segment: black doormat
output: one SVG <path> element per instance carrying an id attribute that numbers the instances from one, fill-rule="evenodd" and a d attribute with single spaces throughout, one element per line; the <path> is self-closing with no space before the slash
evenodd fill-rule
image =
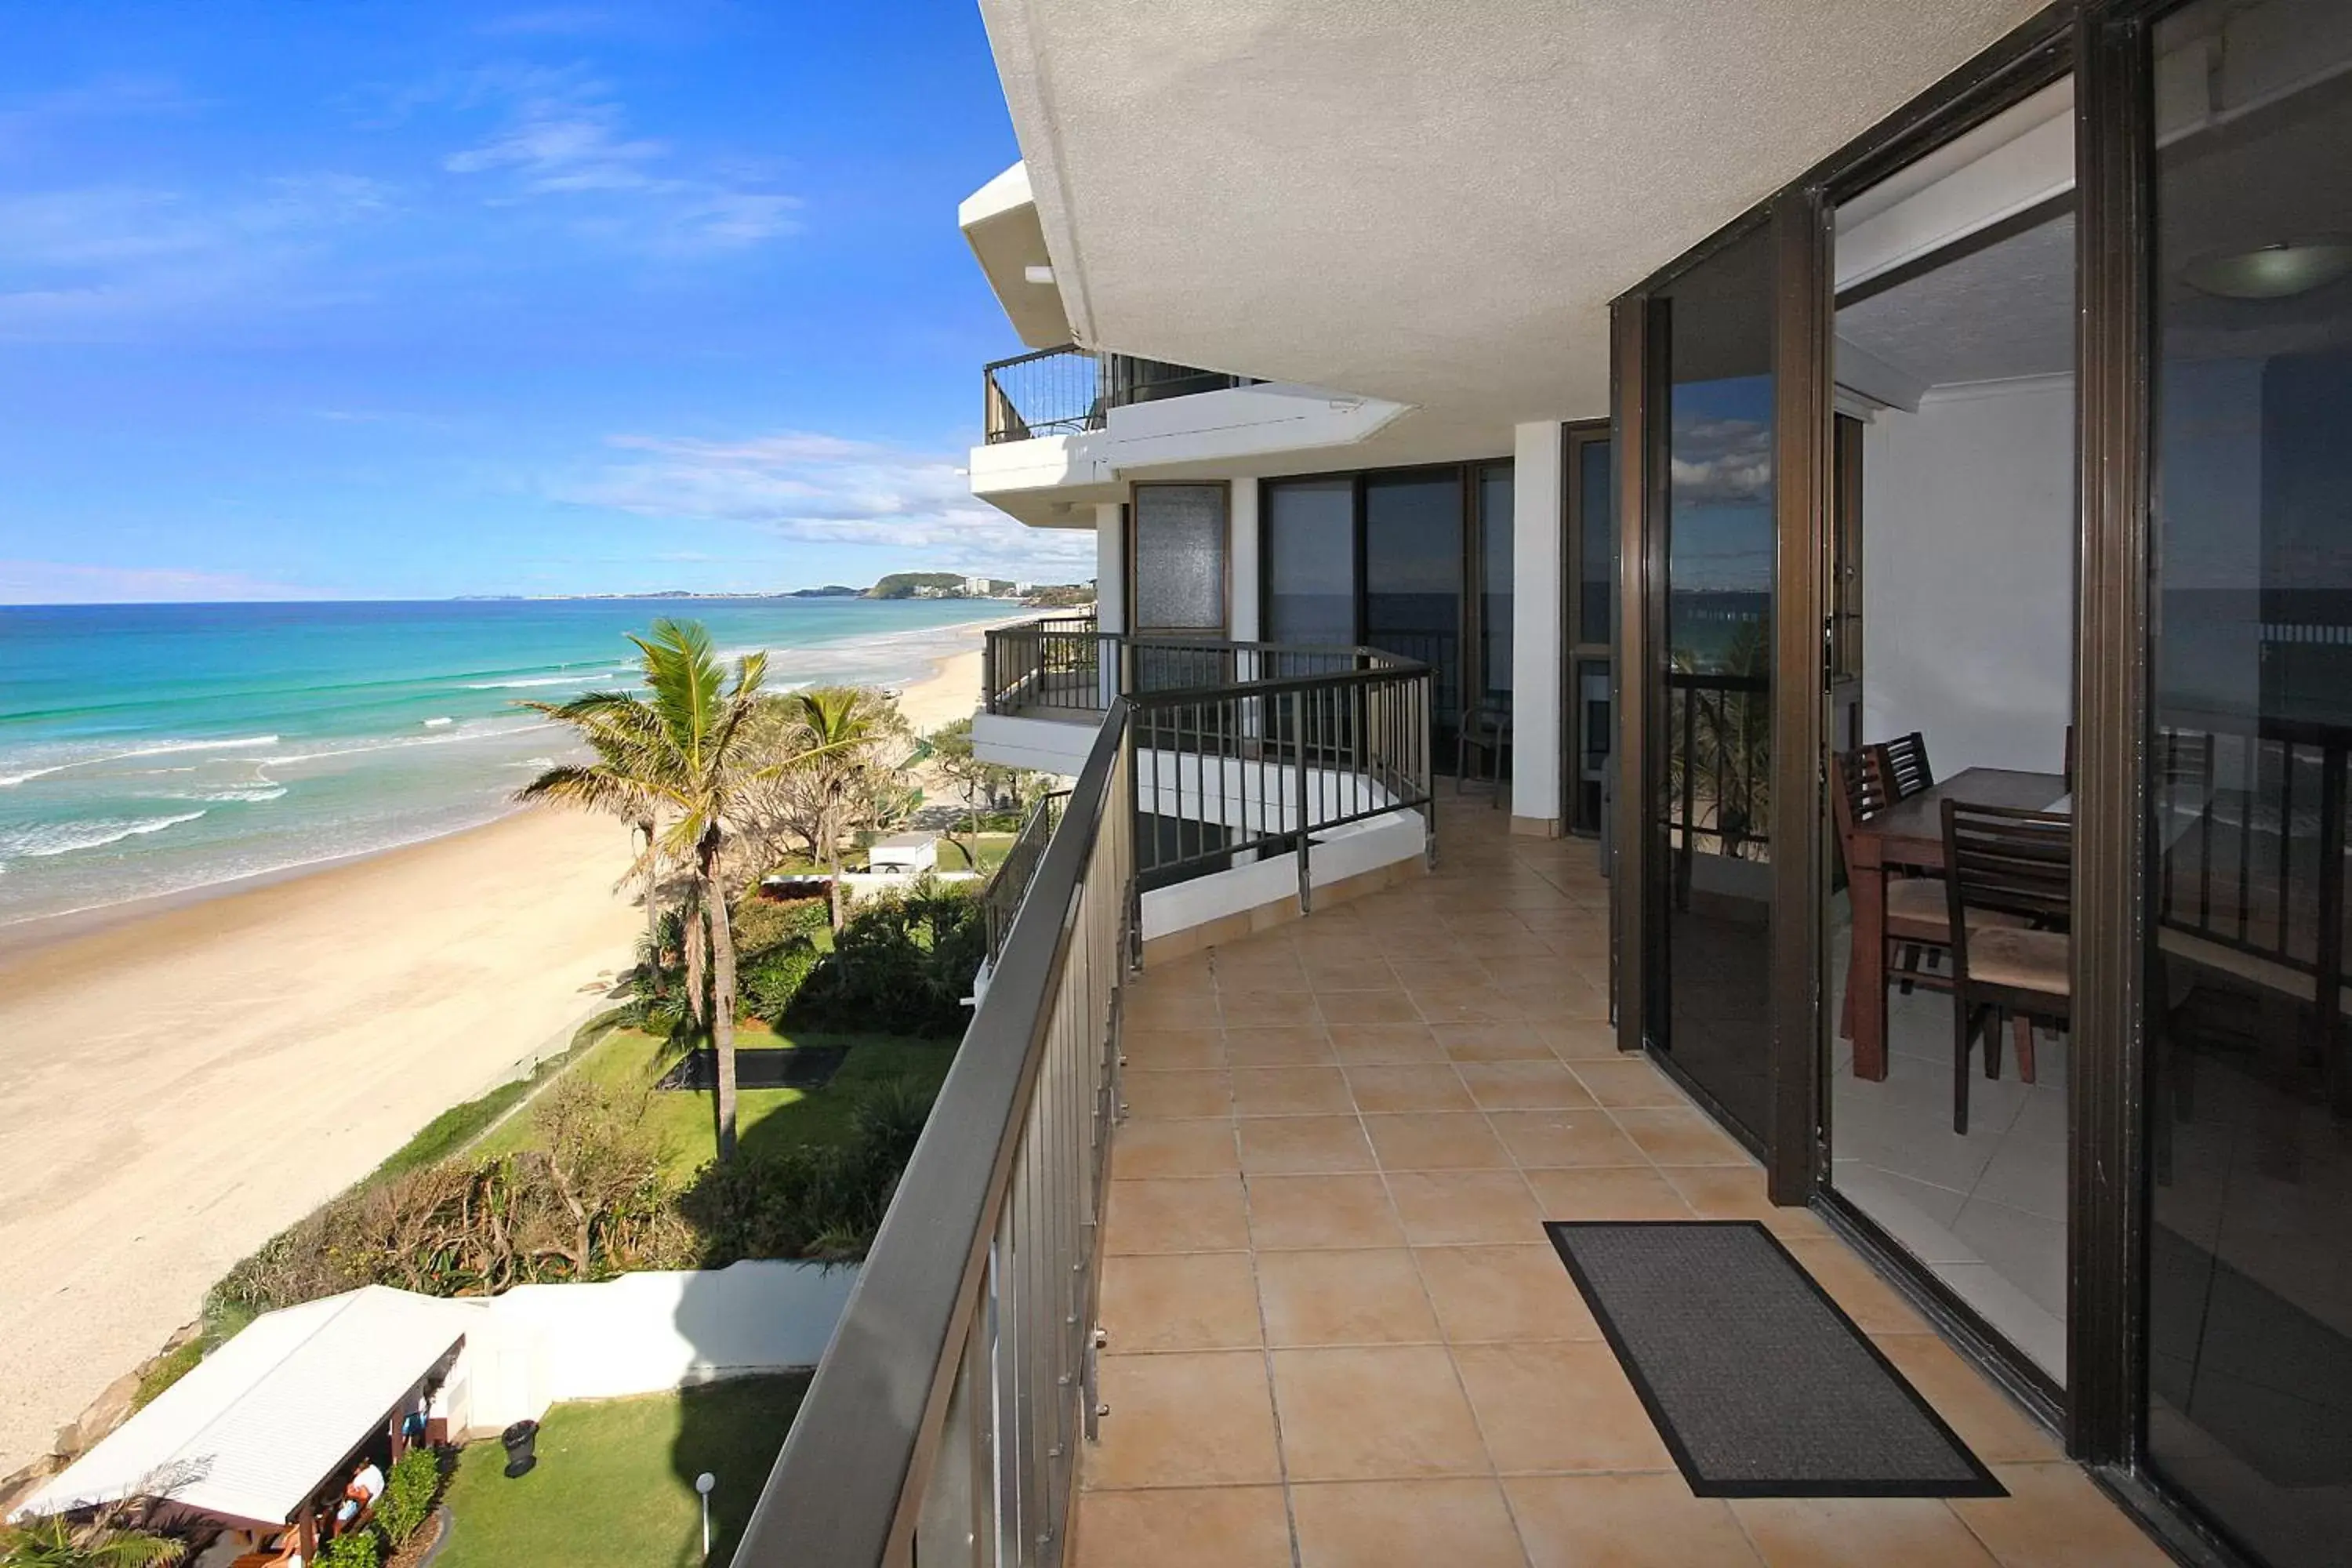
<path id="1" fill-rule="evenodd" d="M 850 1047 L 844 1046 L 811 1046 L 790 1048 L 748 1048 L 735 1052 L 738 1089 L 816 1089 L 824 1088 L 838 1070 Z M 656 1084 L 661 1089 L 708 1090 L 715 1086 L 715 1058 L 709 1050 L 698 1050 L 679 1058 Z"/>
<path id="2" fill-rule="evenodd" d="M 1752 1221 L 1549 1222 L 1552 1241 L 1688 1484 L 1696 1495 L 1722 1497 L 1940 1497 L 2007 1495 L 1987 1468 L 1768 1229 L 1753 1220 Z"/>

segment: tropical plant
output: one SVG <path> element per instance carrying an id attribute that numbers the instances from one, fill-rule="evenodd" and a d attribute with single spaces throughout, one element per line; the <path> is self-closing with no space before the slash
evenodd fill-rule
<path id="1" fill-rule="evenodd" d="M 181 1542 L 119 1526 L 104 1519 L 82 1525 L 71 1524 L 63 1516 L 50 1516 L 16 1526 L 0 1526 L 0 1568 L 153 1568 L 180 1562 L 186 1549 Z"/>
<path id="2" fill-rule="evenodd" d="M 319 1568 L 377 1568 L 383 1558 L 382 1545 L 375 1529 L 369 1527 L 348 1531 L 327 1542 L 320 1549 L 316 1558 Z"/>
<path id="3" fill-rule="evenodd" d="M 685 931 L 688 979 L 694 1009 L 709 1029 L 714 1059 L 716 1142 L 719 1159 L 731 1159 L 738 1141 L 733 1028 L 736 952 L 730 935 L 722 863 L 730 835 L 743 812 L 745 793 L 755 779 L 790 764 L 761 750 L 752 720 L 760 709 L 766 656 L 755 653 L 737 661 L 730 678 L 713 653 L 708 632 L 698 624 L 656 619 L 648 637 L 631 638 L 640 652 L 646 692 L 593 691 L 562 704 L 522 704 L 579 731 L 594 753 L 594 762 L 552 767 L 525 786 L 517 798 L 560 802 L 660 826 L 646 860 L 667 857 L 688 869 L 690 883 Z"/>
<path id="4" fill-rule="evenodd" d="M 405 1543 L 423 1525 L 431 1510 L 441 1481 L 440 1461 L 434 1450 L 419 1446 L 409 1449 L 391 1467 L 383 1496 L 376 1509 L 376 1521 L 390 1545 L 396 1548 Z"/>
<path id="5" fill-rule="evenodd" d="M 774 772 L 774 787 L 764 795 L 773 820 L 804 844 L 811 858 L 824 864 L 832 878 L 831 910 L 834 929 L 840 930 L 846 915 L 841 875 L 844 843 L 855 830 L 884 830 L 904 818 L 917 802 L 899 771 L 908 752 L 908 728 L 889 695 L 871 688 L 829 687 L 794 692 L 773 709 L 769 721 L 781 728 L 772 746 L 786 761 Z"/>

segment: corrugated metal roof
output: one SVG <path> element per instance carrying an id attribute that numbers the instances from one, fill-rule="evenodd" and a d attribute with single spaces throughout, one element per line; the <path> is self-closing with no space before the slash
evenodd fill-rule
<path id="1" fill-rule="evenodd" d="M 263 1316 L 215 1352 L 33 1496 L 12 1516 L 20 1520 L 132 1497 L 166 1498 L 207 1513 L 257 1522 L 286 1522 L 388 1415 L 397 1403 L 480 1321 L 480 1303 L 442 1300 L 374 1286 Z"/>

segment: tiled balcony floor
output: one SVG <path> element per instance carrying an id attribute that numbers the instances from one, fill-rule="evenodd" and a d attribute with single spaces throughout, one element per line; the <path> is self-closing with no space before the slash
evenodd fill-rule
<path id="1" fill-rule="evenodd" d="M 1660 1565 L 1814 1564 L 2160 1564 L 2168 1560 L 2021 1414 L 1809 1214 L 1768 1206 L 1759 1169 L 1645 1061 L 1618 1056 L 1605 1017 L 1606 897 L 1589 843 L 1511 839 L 1485 804 L 1448 803 L 1441 822 L 1442 867 L 1431 878 L 1148 972 L 1133 994 L 1126 1037 L 1129 1120 L 1117 1134 L 1106 1236 L 1102 1438 L 1084 1458 L 1076 1561 L 1086 1568 Z M 2007 1500 L 1710 1500 L 1690 1494 L 1539 1226 L 1543 1218 L 1692 1217 L 1764 1218 L 2008 1486 Z"/>

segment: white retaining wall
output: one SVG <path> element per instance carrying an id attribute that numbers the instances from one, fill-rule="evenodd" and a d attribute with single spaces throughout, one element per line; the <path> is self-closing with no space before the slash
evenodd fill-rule
<path id="1" fill-rule="evenodd" d="M 719 1270 L 644 1272 L 601 1283 L 520 1286 L 495 1298 L 467 1300 L 479 1314 L 447 1384 L 447 1410 L 453 1435 L 495 1433 L 516 1420 L 541 1418 L 554 1402 L 656 1393 L 727 1377 L 814 1366 L 823 1357 L 858 1273 L 855 1266 L 746 1260 Z"/>

